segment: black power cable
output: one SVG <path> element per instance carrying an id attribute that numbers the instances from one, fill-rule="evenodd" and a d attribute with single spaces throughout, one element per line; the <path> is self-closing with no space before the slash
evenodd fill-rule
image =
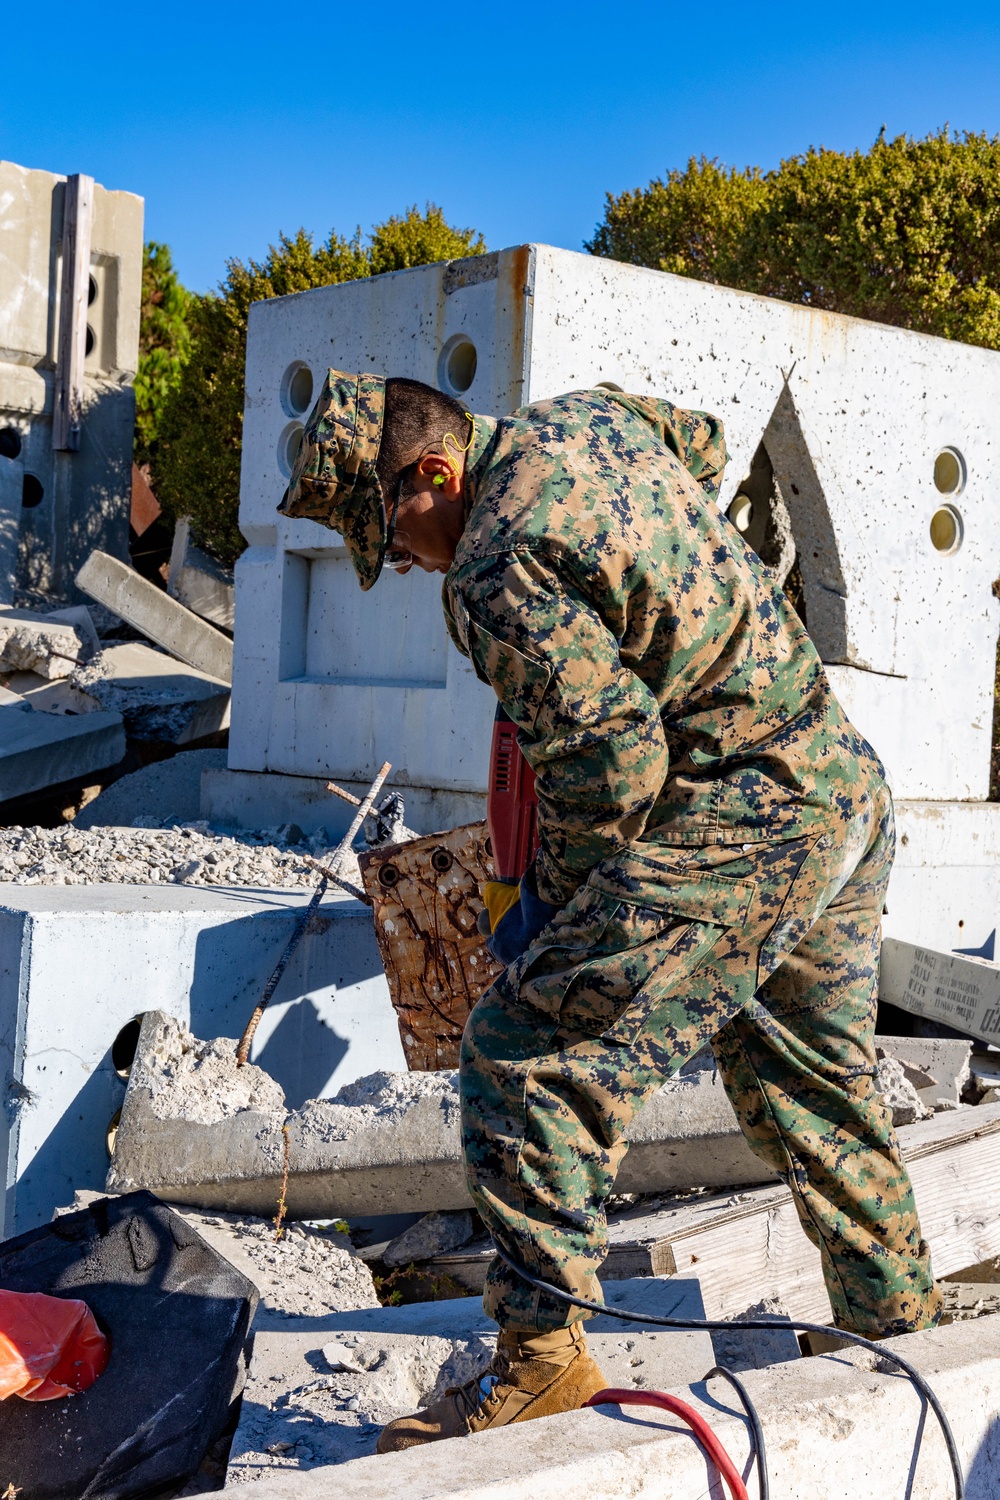
<path id="1" fill-rule="evenodd" d="M 725 1367 L 715 1366 L 703 1378 L 706 1382 L 716 1376 L 724 1378 L 735 1388 L 748 1419 L 754 1442 L 755 1456 L 759 1485 L 759 1500 L 770 1500 L 770 1489 L 763 1429 L 759 1414 L 744 1384 L 734 1372 Z"/>
<path id="2" fill-rule="evenodd" d="M 738 1318 L 727 1321 L 721 1320 L 673 1318 L 618 1309 L 575 1296 L 535 1276 L 517 1263 L 495 1243 L 495 1253 L 517 1276 L 536 1289 L 566 1304 L 621 1320 L 675 1329 L 697 1329 L 707 1331 L 731 1331 L 736 1328 L 776 1331 L 792 1330 L 826 1335 L 867 1350 L 878 1358 L 889 1362 L 905 1374 L 933 1411 L 944 1436 L 953 1475 L 956 1500 L 965 1500 L 964 1478 L 956 1441 L 946 1414 L 934 1391 L 918 1370 L 900 1355 L 861 1335 L 831 1326 L 789 1319 L 763 1318 Z"/>

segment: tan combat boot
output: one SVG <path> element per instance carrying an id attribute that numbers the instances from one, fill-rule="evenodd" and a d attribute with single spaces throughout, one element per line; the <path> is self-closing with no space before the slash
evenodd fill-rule
<path id="1" fill-rule="evenodd" d="M 446 1438 L 471 1434 L 508 1424 L 577 1409 L 608 1384 L 588 1351 L 580 1322 L 569 1327 L 546 1333 L 507 1329 L 500 1334 L 496 1353 L 486 1373 L 446 1392 L 444 1397 L 426 1409 L 387 1424 L 375 1445 L 381 1454 Z"/>

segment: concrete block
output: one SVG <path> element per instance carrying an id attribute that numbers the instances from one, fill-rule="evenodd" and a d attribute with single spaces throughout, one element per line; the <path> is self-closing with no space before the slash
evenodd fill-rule
<path id="1" fill-rule="evenodd" d="M 326 789 L 326 778 L 213 769 L 202 777 L 201 816 L 222 827 L 251 829 L 295 821 L 308 834 L 325 827 L 333 840 L 347 831 L 353 813 L 348 804 L 332 796 Z M 465 793 L 411 786 L 403 768 L 387 777 L 386 788 L 400 792 L 404 798 L 407 825 L 420 835 L 482 820 L 486 814 L 485 792 Z M 338 778 L 338 784 L 362 798 L 368 790 L 369 783 Z"/>
<path id="2" fill-rule="evenodd" d="M 116 781 L 77 814 L 73 824 L 83 828 L 120 825 L 130 827 L 140 815 L 164 825 L 169 821 L 179 823 L 194 821 L 199 817 L 201 777 L 205 771 L 224 767 L 227 753 L 224 749 L 185 750 L 165 760 L 156 761 Z"/>
<path id="3" fill-rule="evenodd" d="M 378 1073 L 347 1086 L 333 1099 L 314 1099 L 293 1113 L 270 1105 L 263 1108 L 236 1093 L 231 1107 L 209 1117 L 188 1097 L 188 1060 L 204 1055 L 218 1075 L 213 1087 L 222 1099 L 238 1076 L 231 1065 L 207 1055 L 208 1044 L 186 1037 L 169 1015 L 147 1014 L 123 1110 L 107 1189 L 122 1192 L 141 1184 L 169 1200 L 250 1213 L 268 1213 L 282 1188 L 285 1140 L 288 1144 L 287 1210 L 295 1217 L 351 1217 L 364 1214 L 464 1209 L 469 1203 L 460 1143 L 457 1077 L 454 1073 Z M 720 1082 L 711 1072 L 671 1080 L 637 1116 L 628 1133 L 632 1146 L 619 1175 L 618 1192 L 637 1192 L 759 1183 L 772 1175 L 745 1143 Z"/>
<path id="4" fill-rule="evenodd" d="M 230 682 L 232 678 L 232 643 L 227 637 L 116 558 L 95 549 L 77 574 L 77 584 L 83 591 L 183 662 L 220 681 Z"/>
<path id="5" fill-rule="evenodd" d="M 943 1023 L 966 1035 L 994 1045 L 1000 1043 L 1000 964 L 982 958 L 942 952 L 888 938 L 883 944 L 879 982 L 879 997 L 910 1013 Z"/>
<path id="6" fill-rule="evenodd" d="M 457 1249 L 469 1241 L 473 1234 L 472 1216 L 467 1210 L 447 1213 L 436 1212 L 425 1215 L 389 1242 L 380 1258 L 389 1267 L 405 1266 L 413 1262 L 423 1262 Z"/>
<path id="7" fill-rule="evenodd" d="M 82 374 L 83 414 L 78 452 L 53 451 L 53 397 L 59 378 L 59 301 L 64 278 L 62 248 L 66 178 L 0 161 L 0 199 L 4 206 L 0 237 L 0 284 L 4 289 L 0 319 L 0 428 L 9 434 L 0 463 L 0 600 L 9 604 L 17 597 L 79 599 L 73 583 L 76 572 L 94 545 L 124 560 L 127 556 L 134 413 L 133 376 L 137 366 L 143 239 L 143 202 L 138 196 L 94 185 L 87 290 L 87 345 Z"/>
<path id="8" fill-rule="evenodd" d="M 107 709 L 121 713 L 130 739 L 178 745 L 190 744 L 228 728 L 230 717 L 230 690 L 227 682 L 183 664 L 174 657 L 138 642 L 107 646 L 91 665 L 77 672 L 73 681 Z"/>
<path id="9" fill-rule="evenodd" d="M 172 1010 L 203 1034 L 239 1035 L 310 894 L 210 887 L 107 885 L 92 887 L 21 886 L 0 884 L 0 1087 L 10 1104 L 0 1115 L 0 1151 L 5 1199 L 3 1232 L 9 1235 L 44 1221 L 79 1188 L 102 1188 L 107 1170 L 105 1135 L 126 1091 L 117 1059 L 129 1060 L 127 1040 L 111 1054 L 116 1039 L 138 1013 L 154 1006 Z M 252 1054 L 279 1082 L 294 1105 L 381 1066 L 406 1067 L 367 909 L 348 899 L 329 894 L 304 938 L 258 1030 Z"/>
<path id="10" fill-rule="evenodd" d="M 169 568 L 168 593 L 197 614 L 231 633 L 234 627 L 235 605 L 235 590 L 232 572 L 224 568 L 192 542 L 189 521 L 181 518 L 176 524 Z"/>
<path id="11" fill-rule="evenodd" d="M 28 671 L 46 679 L 65 678 L 73 672 L 84 653 L 84 644 L 76 630 L 66 623 L 53 623 L 41 616 L 27 611 L 9 610 L 0 612 L 0 670 L 7 672 Z"/>
<path id="12" fill-rule="evenodd" d="M 501 416 L 521 404 L 603 381 L 723 414 L 731 459 L 720 503 L 729 508 L 759 454 L 769 466 L 788 513 L 804 585 L 807 622 L 847 710 L 884 757 L 897 799 L 983 800 L 987 797 L 997 616 L 989 593 L 1000 529 L 992 498 L 1000 473 L 991 435 L 1000 379 L 999 354 L 536 244 L 492 255 L 319 289 L 255 305 L 249 320 L 241 524 L 250 545 L 237 566 L 237 640 L 231 769 L 365 781 L 387 757 L 419 787 L 483 792 L 493 702 L 488 689 L 468 678 L 446 638 L 432 579 L 387 577 L 369 597 L 355 592 L 339 537 L 315 522 L 278 518 L 274 507 L 287 482 L 288 458 L 328 364 L 410 376 L 448 388 L 456 348 L 476 351 L 475 374 L 460 394 L 472 409 Z M 954 551 L 935 551 L 930 518 L 945 504 L 958 513 L 961 535 Z M 947 495 L 935 483 L 935 461 L 947 449 L 958 479 Z"/>
<path id="13" fill-rule="evenodd" d="M 126 745 L 122 717 L 116 712 L 97 711 L 75 717 L 47 712 L 35 712 L 27 702 L 0 704 L 0 802 L 26 795 L 60 783 L 79 780 L 120 761 L 125 753 Z"/>
<path id="14" fill-rule="evenodd" d="M 102 706 L 97 700 L 65 678 L 49 680 L 33 672 L 17 672 L 7 674 L 4 680 L 9 697 L 3 698 L 5 702 L 17 699 L 26 703 L 34 711 L 49 713 L 78 715 L 99 710 Z"/>
<path id="15" fill-rule="evenodd" d="M 441 1500 L 451 1495 L 466 1500 L 577 1500 L 596 1495 L 608 1500 L 716 1494 L 718 1476 L 690 1432 L 666 1412 L 600 1407 L 507 1427 L 473 1437 L 320 1467 L 311 1473 L 262 1476 L 254 1500 Z M 747 1373 L 744 1380 L 766 1432 L 771 1493 L 789 1500 L 882 1500 L 905 1490 L 909 1500 L 943 1500 L 954 1492 L 944 1440 L 914 1386 L 865 1353 L 842 1352 Z M 986 1317 L 977 1322 L 930 1330 L 886 1342 L 912 1362 L 932 1384 L 947 1413 L 959 1447 L 969 1500 L 995 1500 L 1000 1460 L 1000 1317 Z M 748 1423 L 724 1384 L 699 1383 L 673 1391 L 703 1414 L 745 1478 L 751 1500 L 760 1500 Z M 228 1481 L 223 1493 L 240 1494 L 240 1481 Z"/>
<path id="16" fill-rule="evenodd" d="M 371 1454 L 381 1426 L 485 1369 L 495 1345 L 496 1325 L 485 1318 L 479 1299 L 469 1298 L 336 1315 L 315 1322 L 310 1329 L 256 1333 L 252 1363 L 226 1478 L 233 1485 L 259 1484 L 288 1470 L 295 1474 Z M 634 1388 L 655 1388 L 700 1379 L 716 1362 L 711 1335 L 703 1331 L 670 1332 L 633 1328 L 606 1316 L 588 1321 L 588 1342 L 610 1384 Z M 704 1317 L 697 1280 L 669 1281 L 624 1281 L 608 1289 L 609 1305 L 640 1307 L 656 1315 Z"/>

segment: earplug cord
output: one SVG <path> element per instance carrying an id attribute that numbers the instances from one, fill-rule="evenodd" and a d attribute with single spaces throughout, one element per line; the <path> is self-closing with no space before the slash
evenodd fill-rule
<path id="1" fill-rule="evenodd" d="M 902 1356 L 859 1334 L 826 1325 L 789 1319 L 765 1318 L 736 1318 L 728 1321 L 704 1319 L 674 1318 L 619 1309 L 578 1297 L 537 1277 L 518 1264 L 496 1244 L 495 1253 L 515 1274 L 529 1285 L 565 1304 L 625 1321 L 667 1328 L 727 1332 L 740 1328 L 764 1331 L 794 1331 L 822 1334 L 865 1349 L 878 1358 L 892 1364 L 907 1377 L 934 1413 L 943 1434 L 952 1470 L 956 1500 L 965 1500 L 965 1487 L 960 1456 L 950 1423 L 938 1398 L 921 1373 Z M 921 1428 L 917 1448 L 918 1456 L 923 1437 Z"/>

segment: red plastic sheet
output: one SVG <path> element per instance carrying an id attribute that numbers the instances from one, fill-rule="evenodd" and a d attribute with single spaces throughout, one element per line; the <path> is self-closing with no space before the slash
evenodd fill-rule
<path id="1" fill-rule="evenodd" d="M 101 1374 L 108 1362 L 108 1341 L 99 1329 L 92 1313 L 83 1300 L 54 1297 L 40 1293 L 20 1293 L 0 1289 L 0 1401 L 14 1394 L 31 1401 L 52 1400 L 85 1391 Z"/>

